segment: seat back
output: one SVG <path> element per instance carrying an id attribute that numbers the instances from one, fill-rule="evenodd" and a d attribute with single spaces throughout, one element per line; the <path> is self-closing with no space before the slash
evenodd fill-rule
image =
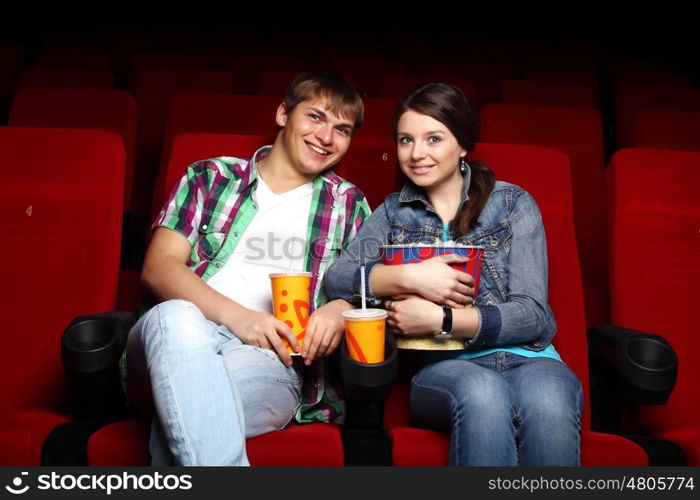
<path id="1" fill-rule="evenodd" d="M 270 137 L 263 135 L 211 134 L 203 133 L 183 133 L 176 135 L 171 151 L 164 158 L 166 162 L 159 172 L 153 199 L 153 204 L 151 214 L 151 220 L 155 219 L 157 214 L 167 200 L 168 196 L 185 172 L 188 166 L 197 161 L 222 156 L 229 156 L 243 158 L 250 158 L 256 150 L 265 145 L 270 143 Z"/>
<path id="2" fill-rule="evenodd" d="M 43 67 L 32 67 L 23 69 L 19 77 L 17 84 L 17 88 L 70 88 L 75 89 L 79 88 L 90 89 L 109 89 L 113 88 L 113 74 L 110 69 L 70 67 L 58 67 L 47 66 Z"/>
<path id="3" fill-rule="evenodd" d="M 506 79 L 501 82 L 500 91 L 500 101 L 507 104 L 578 106 L 595 109 L 599 107 L 598 97 L 595 87 L 590 85 L 577 83 L 549 81 L 525 80 Z"/>
<path id="4" fill-rule="evenodd" d="M 617 149 L 634 146 L 633 136 L 634 124 L 634 117 L 639 111 L 651 109 L 673 111 L 700 111 L 700 89 L 670 86 L 636 85 L 628 85 L 620 88 L 614 96 L 615 142 Z"/>
<path id="5" fill-rule="evenodd" d="M 661 335 L 672 345 L 679 357 L 677 383 L 669 401 L 662 407 L 636 407 L 634 419 L 637 426 L 655 428 L 687 423 L 696 427 L 700 416 L 700 374 L 694 365 L 700 348 L 700 328 L 692 313 L 700 296 L 700 199 L 696 190 L 700 182 L 700 153 L 649 149 L 627 149 L 618 152 L 612 157 L 609 168 L 611 196 L 610 282 L 613 324 Z"/>
<path id="6" fill-rule="evenodd" d="M 135 100 L 128 92 L 108 89 L 31 88 L 17 90 L 14 98 L 8 122 L 12 126 L 75 128 L 107 130 L 116 133 L 122 138 L 126 154 L 126 166 L 124 196 L 124 206 L 129 209 L 131 201 L 134 167 L 135 139 L 137 114 Z"/>
<path id="7" fill-rule="evenodd" d="M 609 306 L 607 298 L 607 239 L 603 139 L 600 113 L 596 110 L 578 107 L 554 106 L 514 105 L 500 104 L 488 104 L 481 109 L 481 141 L 488 142 L 513 143 L 555 147 L 565 152 L 570 157 L 576 236 L 584 279 L 587 320 L 589 326 L 608 323 Z"/>
<path id="8" fill-rule="evenodd" d="M 0 131 L 0 169 L 3 175 L 0 199 L 0 207 L 5 215 L 0 223 L 5 240 L 0 249 L 0 259 L 3 269 L 3 299 L 0 303 L 0 378 L 3 388 L 0 392 L 0 406 L 10 408 L 58 409 L 62 401 L 63 373 L 60 360 L 60 339 L 63 331 L 76 316 L 114 309 L 119 265 L 125 160 L 124 148 L 120 137 L 111 132 L 82 130 L 3 127 Z"/>
<path id="9" fill-rule="evenodd" d="M 472 157 L 486 162 L 495 173 L 497 179 L 513 183 L 527 190 L 534 198 L 540 209 L 545 228 L 547 242 L 549 287 L 548 300 L 559 328 L 553 342 L 562 358 L 578 377 L 583 385 L 586 403 L 582 424 L 582 429 L 590 429 L 588 394 L 588 366 L 581 277 L 578 262 L 578 254 L 574 235 L 569 161 L 566 155 L 554 149 L 530 146 L 479 143 Z M 407 383 L 400 380 L 386 405 L 384 425 L 388 429 L 409 424 Z"/>
<path id="10" fill-rule="evenodd" d="M 633 122 L 633 127 L 631 143 L 631 147 L 700 151 L 700 110 L 696 111 L 641 110 L 634 115 Z"/>

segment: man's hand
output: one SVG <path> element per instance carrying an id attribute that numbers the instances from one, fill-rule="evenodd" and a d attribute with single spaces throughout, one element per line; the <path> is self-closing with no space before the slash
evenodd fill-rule
<path id="1" fill-rule="evenodd" d="M 274 350 L 286 366 L 291 366 L 292 359 L 285 346 L 282 337 L 286 338 L 296 353 L 300 351 L 300 346 L 293 332 L 288 325 L 267 313 L 242 308 L 236 315 L 235 321 L 226 321 L 226 325 L 240 340 L 246 344 Z"/>
<path id="2" fill-rule="evenodd" d="M 342 312 L 353 308 L 349 303 L 343 300 L 335 300 L 324 305 L 317 309 L 309 318 L 301 352 L 302 356 L 305 360 L 305 364 L 309 365 L 315 360 L 328 355 L 335 351 L 342 339 L 344 334 L 344 324 Z"/>

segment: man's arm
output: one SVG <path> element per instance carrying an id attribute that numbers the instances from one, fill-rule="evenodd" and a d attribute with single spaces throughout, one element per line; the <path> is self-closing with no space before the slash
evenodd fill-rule
<path id="1" fill-rule="evenodd" d="M 187 238 L 175 231 L 162 227 L 155 230 L 146 254 L 142 274 L 142 284 L 162 300 L 181 299 L 194 303 L 210 321 L 227 326 L 241 341 L 247 344 L 275 350 L 286 365 L 292 365 L 291 357 L 284 346 L 280 335 L 284 336 L 296 351 L 299 352 L 299 344 L 290 328 L 284 323 L 269 314 L 248 309 L 214 290 L 193 272 L 186 264 L 189 259 L 191 248 Z"/>

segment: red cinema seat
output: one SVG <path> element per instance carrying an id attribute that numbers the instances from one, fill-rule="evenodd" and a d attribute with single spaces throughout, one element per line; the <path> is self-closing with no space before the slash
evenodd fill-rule
<path id="1" fill-rule="evenodd" d="M 584 283 L 584 293 L 588 326 L 608 323 L 609 303 L 607 296 L 606 215 L 603 138 L 600 114 L 597 110 L 577 107 L 514 105 L 500 104 L 485 105 L 480 112 L 481 131 L 480 140 L 486 142 L 511 143 L 554 147 L 566 152 L 570 160 L 576 234 Z"/>
<path id="2" fill-rule="evenodd" d="M 374 210 L 383 202 L 387 195 L 395 191 L 403 181 L 398 169 L 395 142 L 389 138 L 359 135 L 352 140 L 350 148 L 340 163 L 338 173 L 357 186 L 365 195 L 370 206 Z"/>
<path id="3" fill-rule="evenodd" d="M 202 133 L 183 133 L 176 135 L 171 150 L 164 157 L 164 166 L 159 172 L 153 199 L 153 205 L 150 220 L 154 220 L 157 214 L 167 200 L 170 193 L 184 174 L 188 166 L 197 161 L 222 156 L 229 156 L 243 158 L 250 158 L 257 149 L 274 141 L 274 137 L 259 135 L 216 134 Z"/>
<path id="4" fill-rule="evenodd" d="M 260 76 L 264 71 L 288 71 L 298 73 L 305 71 L 309 65 L 306 59 L 302 57 L 286 56 L 279 54 L 279 46 L 272 47 L 271 53 L 277 55 L 271 55 L 267 52 L 259 52 L 259 43 L 252 48 L 254 55 L 250 54 L 242 56 L 236 56 L 230 59 L 228 66 L 234 78 L 234 92 L 238 94 L 255 94 Z M 242 41 L 247 44 L 247 39 Z M 277 94 L 278 97 L 283 94 Z"/>
<path id="5" fill-rule="evenodd" d="M 364 57 L 360 58 L 352 57 L 331 57 L 328 62 L 329 69 L 339 73 L 352 83 L 360 94 L 364 96 L 378 96 L 380 78 L 385 75 L 396 75 L 404 73 L 404 64 L 401 60 L 392 58 L 372 57 Z"/>
<path id="6" fill-rule="evenodd" d="M 499 100 L 499 86 L 501 81 L 506 75 L 506 71 L 502 63 L 498 62 L 489 62 L 471 61 L 467 58 L 464 60 L 456 60 L 444 62 L 436 62 L 426 64 L 421 74 L 433 75 L 435 80 L 449 80 L 450 77 L 459 77 L 469 79 L 475 82 L 476 86 L 476 104 L 481 105 L 488 102 L 494 102 Z"/>
<path id="7" fill-rule="evenodd" d="M 700 89 L 668 86 L 631 85 L 620 88 L 615 95 L 615 140 L 617 149 L 634 146 L 633 135 L 635 114 L 644 110 L 687 111 L 700 111 Z"/>
<path id="8" fill-rule="evenodd" d="M 340 429 L 336 424 L 315 423 L 306 425 L 291 424 L 282 431 L 263 435 L 247 441 L 247 451 L 251 465 L 343 466 L 344 457 Z M 170 190 L 181 177 L 188 165 L 198 160 L 224 155 L 229 156 L 250 157 L 257 148 L 268 143 L 266 136 L 255 136 L 216 134 L 191 133 L 176 135 L 166 171 L 161 172 L 159 186 L 163 188 L 154 196 L 154 210 L 159 210 Z M 149 464 L 148 446 L 149 423 L 135 420 L 125 420 L 108 425 L 92 435 L 88 443 L 88 465 L 134 466 Z M 162 196 L 160 204 L 155 201 Z"/>
<path id="9" fill-rule="evenodd" d="M 500 101 L 506 104 L 548 105 L 559 106 L 576 106 L 597 109 L 599 105 L 597 92 L 592 85 L 563 82 L 506 79 L 501 82 L 500 91 Z"/>
<path id="10" fill-rule="evenodd" d="M 118 134 L 122 139 L 126 153 L 126 168 L 124 192 L 124 208 L 130 209 L 134 172 L 134 159 L 137 112 L 134 98 L 126 91 L 103 89 L 33 88 L 29 88 L 16 91 L 8 122 L 13 126 L 77 128 L 107 130 Z"/>
<path id="11" fill-rule="evenodd" d="M 134 186 L 136 211 L 147 213 L 150 206 L 152 193 L 159 162 L 168 110 L 172 99 L 175 94 L 189 92 L 216 93 L 229 93 L 232 86 L 231 74 L 226 71 L 203 69 L 177 68 L 155 68 L 142 70 L 135 78 L 132 89 L 137 103 L 139 114 L 137 129 L 136 156 L 136 168 Z"/>
<path id="12" fill-rule="evenodd" d="M 72 67 L 52 67 L 39 67 L 25 68 L 20 74 L 17 84 L 17 88 L 21 89 L 28 88 L 60 88 L 83 89 L 113 89 L 113 75 L 111 70 L 105 69 L 80 68 Z"/>
<path id="13" fill-rule="evenodd" d="M 677 111 L 655 110 L 643 110 L 636 113 L 633 120 L 633 132 L 632 147 L 641 148 L 650 148 L 680 150 L 700 151 L 700 136 L 698 132 L 700 128 L 700 111 Z"/>
<path id="14" fill-rule="evenodd" d="M 663 336 L 678 354 L 678 371 L 676 385 L 667 403 L 660 406 L 632 405 L 623 421 L 627 431 L 642 432 L 675 442 L 683 448 L 689 465 L 700 465 L 700 374 L 695 366 L 700 348 L 700 329 L 693 313 L 700 295 L 700 199 L 696 191 L 700 182 L 700 153 L 652 149 L 625 149 L 614 154 L 609 165 L 611 196 L 610 282 L 612 306 L 612 324 Z"/>
<path id="15" fill-rule="evenodd" d="M 700 151 L 700 111 L 641 110 L 635 114 L 633 121 L 633 128 L 632 147 L 680 150 Z"/>
<path id="16" fill-rule="evenodd" d="M 377 97 L 395 99 L 397 100 L 413 88 L 420 84 L 432 81 L 436 81 L 436 78 L 428 75 L 420 76 L 414 75 L 388 74 L 382 76 L 379 85 L 379 89 Z M 476 84 L 471 80 L 466 78 L 454 77 L 450 77 L 440 80 L 459 87 L 470 102 L 474 103 L 476 99 Z"/>
<path id="17" fill-rule="evenodd" d="M 42 441 L 52 428 L 69 418 L 70 410 L 65 403 L 66 383 L 61 363 L 60 342 L 62 333 L 75 316 L 114 309 L 119 265 L 125 158 L 123 142 L 117 134 L 107 131 L 13 127 L 2 127 L 0 131 L 0 168 L 4 179 L 0 191 L 0 206 L 7 216 L 1 223 L 5 241 L 0 250 L 0 261 L 4 266 L 3 287 L 6 291 L 0 304 L 0 376 L 4 380 L 0 394 L 0 464 L 19 466 L 39 465 Z"/>
<path id="18" fill-rule="evenodd" d="M 559 328 L 553 342 L 562 358 L 578 377 L 584 389 L 585 405 L 581 426 L 581 459 L 583 465 L 647 465 L 646 453 L 637 444 L 616 435 L 598 433 L 591 430 L 588 380 L 589 374 L 581 279 L 573 228 L 572 205 L 568 159 L 564 154 L 553 149 L 529 146 L 479 143 L 472 156 L 486 162 L 495 172 L 496 178 L 516 184 L 530 192 L 539 205 L 546 231 L 549 263 L 549 301 Z M 393 442 L 393 464 L 403 466 L 430 465 L 447 465 L 449 442 L 449 435 L 428 430 L 411 427 L 409 408 L 409 379 L 404 377 L 397 381 L 385 406 L 384 427 L 388 430 Z"/>
<path id="19" fill-rule="evenodd" d="M 382 138 L 391 138 L 391 127 L 393 114 L 397 103 L 396 99 L 372 98 L 363 98 L 365 110 L 364 120 L 360 128 L 354 136 L 353 140 L 359 137 L 366 137 L 370 136 Z"/>
<path id="20" fill-rule="evenodd" d="M 280 97 L 284 95 L 289 84 L 300 72 L 295 70 L 265 70 L 260 72 L 256 89 L 256 95 L 265 96 L 273 96 L 279 99 Z"/>
<path id="21" fill-rule="evenodd" d="M 673 68 L 659 61 L 648 59 L 618 59 L 616 60 L 608 61 L 606 65 L 607 81 L 610 91 L 614 94 L 620 89 L 625 86 L 635 86 L 640 85 L 686 87 L 693 87 L 693 78 L 688 75 L 681 74 Z"/>

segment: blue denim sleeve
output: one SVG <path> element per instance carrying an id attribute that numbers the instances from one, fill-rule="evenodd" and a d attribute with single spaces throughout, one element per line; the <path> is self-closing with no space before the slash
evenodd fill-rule
<path id="1" fill-rule="evenodd" d="M 544 227 L 539 209 L 529 193 L 522 191 L 515 201 L 509 216 L 512 234 L 507 264 L 507 298 L 505 302 L 493 305 L 476 305 L 480 314 L 480 325 L 475 336 L 470 340 L 469 344 L 476 347 L 485 347 L 530 344 L 536 349 L 545 348 L 556 331 L 556 324 L 548 304 L 548 270 L 546 241 Z"/>
<path id="2" fill-rule="evenodd" d="M 374 266 L 380 263 L 380 246 L 388 243 L 389 231 L 389 222 L 384 204 L 382 204 L 366 219 L 358 232 L 341 254 L 331 265 L 324 276 L 324 286 L 329 300 L 341 299 L 358 304 L 361 302 L 361 265 L 365 265 L 366 283 L 365 291 L 368 301 L 377 300 L 371 288 L 369 277 Z"/>

